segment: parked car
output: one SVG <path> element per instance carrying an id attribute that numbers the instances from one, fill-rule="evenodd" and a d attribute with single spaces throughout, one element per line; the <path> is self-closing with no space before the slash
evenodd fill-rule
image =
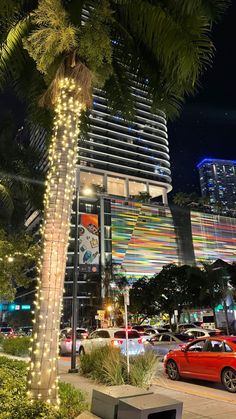
<path id="1" fill-rule="evenodd" d="M 10 336 L 14 336 L 14 329 L 11 327 L 0 327 L 0 332 L 2 335 L 10 337 Z"/>
<path id="2" fill-rule="evenodd" d="M 87 329 L 83 328 L 81 328 L 77 327 L 76 330 L 78 335 L 80 339 L 86 339 L 88 337 L 89 333 Z M 62 329 L 60 333 L 62 334 L 66 332 L 68 333 L 72 333 L 72 329 L 71 327 L 67 327 L 63 329 Z"/>
<path id="3" fill-rule="evenodd" d="M 138 331 L 140 335 L 143 335 L 146 331 L 146 330 L 151 328 L 151 326 L 149 325 L 132 325 L 132 330 L 134 330 Z"/>
<path id="4" fill-rule="evenodd" d="M 59 349 L 60 355 L 64 355 L 71 354 L 72 350 L 72 329 L 70 328 L 66 328 L 68 329 L 64 329 L 60 332 L 59 343 Z M 80 331 L 77 331 L 76 346 L 76 352 L 79 353 L 81 342 L 84 338 L 82 336 Z"/>
<path id="5" fill-rule="evenodd" d="M 199 338 L 205 336 L 212 336 L 220 335 L 225 334 L 219 330 L 221 329 L 216 329 L 212 330 L 208 329 L 207 330 L 202 328 L 191 328 L 187 330 L 183 333 L 194 339 Z"/>
<path id="6" fill-rule="evenodd" d="M 110 328 L 108 329 L 98 329 L 93 332 L 89 335 L 87 339 L 82 342 L 79 351 L 80 355 L 90 352 L 94 348 L 98 348 L 108 344 L 120 349 L 122 354 L 126 354 L 126 333 L 125 329 L 115 328 Z M 144 343 L 142 338 L 136 330 L 128 330 L 128 351 L 130 355 L 136 355 L 140 354 L 144 352 Z"/>
<path id="7" fill-rule="evenodd" d="M 181 377 L 193 378 L 216 382 L 222 382 L 226 390 L 232 393 L 236 393 L 236 338 L 232 336 L 219 336 L 215 337 L 204 337 L 193 341 L 182 348 L 173 350 L 167 354 L 164 359 L 164 367 L 168 377 L 172 380 L 177 380 Z"/>
<path id="8" fill-rule="evenodd" d="M 179 333 L 183 333 L 186 329 L 187 330 L 191 328 L 196 328 L 197 326 L 193 323 L 181 323 L 177 325 L 177 329 L 175 330 Z"/>
<path id="9" fill-rule="evenodd" d="M 193 322 L 194 326 L 198 327 L 202 327 L 203 323 L 202 321 L 195 321 Z"/>
<path id="10" fill-rule="evenodd" d="M 15 334 L 18 336 L 31 336 L 32 334 L 32 326 L 20 326 L 22 327 L 17 327 L 15 331 Z"/>
<path id="11" fill-rule="evenodd" d="M 146 350 L 150 350 L 150 349 L 155 352 L 158 356 L 163 356 L 169 352 L 170 350 L 175 348 L 184 346 L 189 340 L 189 338 L 187 335 L 179 334 L 174 334 L 166 332 L 165 333 L 157 334 L 153 336 L 146 342 L 145 347 Z"/>
<path id="12" fill-rule="evenodd" d="M 169 332 L 168 330 L 162 328 L 158 328 L 152 329 L 154 328 L 148 328 L 150 329 L 146 329 L 143 333 L 139 334 L 141 335 L 143 339 L 148 340 L 153 336 L 157 335 L 158 334 Z"/>
<path id="13" fill-rule="evenodd" d="M 150 337 L 155 335 L 157 332 L 158 331 L 152 328 L 149 328 L 145 330 L 146 331 L 140 332 L 138 330 L 139 335 L 144 339 L 142 340 L 146 340 L 150 339 Z M 135 330 L 137 329 L 133 329 L 131 330 Z"/>

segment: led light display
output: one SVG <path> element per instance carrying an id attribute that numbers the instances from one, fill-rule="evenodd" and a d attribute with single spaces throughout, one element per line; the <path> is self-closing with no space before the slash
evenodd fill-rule
<path id="1" fill-rule="evenodd" d="M 160 271 L 165 264 L 172 263 L 178 263 L 178 254 L 175 230 L 171 214 L 169 208 L 151 206 L 137 202 L 127 202 L 120 200 L 113 200 L 111 204 L 112 242 L 112 258 L 113 264 L 119 264 L 126 272 L 127 277 L 134 280 L 145 275 L 151 276 Z"/>
<path id="2" fill-rule="evenodd" d="M 208 214 L 197 212 L 191 212 L 192 237 L 195 257 L 195 259 L 198 264 L 202 261 L 206 261 L 213 262 L 218 259 L 222 259 L 226 262 L 231 263 L 236 260 L 236 219 L 212 214 Z"/>

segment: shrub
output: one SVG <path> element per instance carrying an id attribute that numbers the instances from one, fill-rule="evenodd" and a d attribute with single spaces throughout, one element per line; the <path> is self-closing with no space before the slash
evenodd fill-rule
<path id="1" fill-rule="evenodd" d="M 7 338 L 2 342 L 2 346 L 3 352 L 13 355 L 20 356 L 25 356 L 29 355 L 30 339 L 30 338 L 25 336 L 21 336 L 19 337 L 14 337 L 16 338 L 11 337 Z"/>
<path id="2" fill-rule="evenodd" d="M 81 412 L 88 409 L 89 407 L 86 401 L 85 402 L 85 397 L 83 393 L 79 390 L 73 387 L 71 384 L 60 382 L 59 385 L 59 395 L 61 402 L 60 409 L 59 413 L 60 413 L 62 419 L 69 419 L 77 417 L 79 414 Z"/>
<path id="3" fill-rule="evenodd" d="M 148 387 L 157 367 L 157 358 L 155 354 L 151 352 L 149 352 L 130 358 L 130 376 L 128 377 L 127 372 L 126 357 L 120 353 L 120 351 L 110 346 L 105 346 L 101 348 L 95 348 L 89 353 L 81 356 L 80 365 L 80 370 L 82 374 L 99 382 L 108 385 L 117 385 L 125 383 L 143 387 Z"/>
<path id="4" fill-rule="evenodd" d="M 4 336 L 1 332 L 0 335 L 0 344 L 1 346 L 4 339 Z"/>
<path id="5" fill-rule="evenodd" d="M 82 393 L 69 384 L 59 383 L 59 395 L 61 399 L 61 404 L 59 410 L 41 401 L 36 401 L 32 402 L 27 398 L 26 391 L 26 381 L 27 365 L 24 361 L 11 360 L 5 357 L 0 357 L 0 419 L 66 419 L 72 419 L 79 415 L 80 412 L 88 408 L 87 404 Z"/>

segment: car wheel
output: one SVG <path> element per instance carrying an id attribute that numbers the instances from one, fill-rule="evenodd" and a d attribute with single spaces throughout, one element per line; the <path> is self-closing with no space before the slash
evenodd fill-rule
<path id="1" fill-rule="evenodd" d="M 168 376 L 171 380 L 179 380 L 180 378 L 180 377 L 177 365 L 175 361 L 171 360 L 170 359 L 167 363 L 166 367 L 166 371 Z"/>
<path id="2" fill-rule="evenodd" d="M 230 368 L 225 368 L 222 373 L 222 383 L 227 391 L 231 392 L 232 393 L 236 393 L 236 372 L 234 369 Z"/>
<path id="3" fill-rule="evenodd" d="M 85 351 L 83 347 L 80 347 L 79 352 L 79 356 L 81 356 L 85 355 Z"/>

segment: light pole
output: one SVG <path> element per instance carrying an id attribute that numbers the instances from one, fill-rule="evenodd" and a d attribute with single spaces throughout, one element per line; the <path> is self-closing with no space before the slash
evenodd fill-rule
<path id="1" fill-rule="evenodd" d="M 125 327 L 126 345 L 126 354 L 127 368 L 127 372 L 129 378 L 130 370 L 129 353 L 129 349 L 128 330 L 128 305 L 130 305 L 129 294 L 129 288 L 127 285 L 124 289 L 123 293 L 124 297 L 124 307 L 125 323 Z"/>
<path id="2" fill-rule="evenodd" d="M 78 255 L 79 249 L 78 230 L 79 224 L 79 186 L 77 182 L 76 189 L 76 195 L 75 218 L 75 238 L 74 255 L 74 259 L 73 282 L 73 286 L 72 309 L 72 342 L 71 363 L 71 367 L 68 372 L 71 373 L 76 373 L 79 371 L 76 367 L 76 346 L 77 332 L 78 310 L 77 296 L 78 290 L 78 265 L 79 259 Z"/>
<path id="3" fill-rule="evenodd" d="M 104 302 L 105 296 L 105 243 L 104 224 L 104 195 L 100 194 L 99 202 L 100 204 L 100 265 L 101 285 L 101 295 L 102 303 Z"/>

